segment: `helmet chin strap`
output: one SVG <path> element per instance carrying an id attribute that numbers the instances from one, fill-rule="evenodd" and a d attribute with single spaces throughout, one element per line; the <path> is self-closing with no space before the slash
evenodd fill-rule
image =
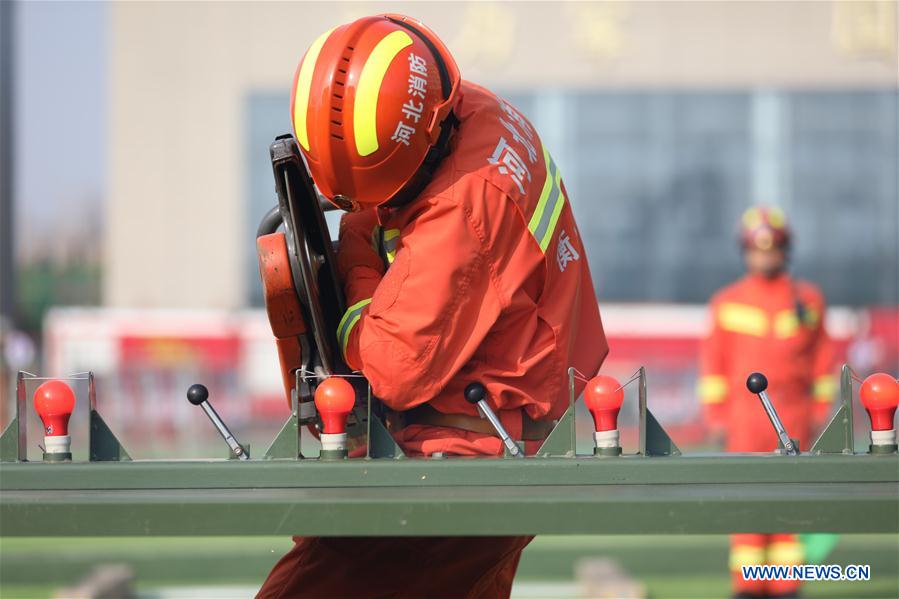
<path id="1" fill-rule="evenodd" d="M 386 202 L 382 206 L 393 208 L 406 206 L 419 196 L 432 179 L 436 171 L 444 159 L 450 152 L 450 140 L 455 129 L 459 126 L 459 121 L 451 111 L 441 125 L 441 132 L 436 144 L 430 148 L 424 160 L 421 165 L 406 184 Z"/>
<path id="2" fill-rule="evenodd" d="M 381 206 L 392 208 L 397 208 L 407 205 L 417 198 L 432 179 L 437 169 L 450 150 L 450 140 L 454 130 L 459 126 L 459 121 L 452 110 L 440 125 L 441 132 L 436 143 L 430 148 L 421 165 L 406 184 Z M 451 84 L 450 75 L 441 53 L 431 40 L 411 23 L 388 17 L 390 21 L 409 30 L 427 46 L 435 59 L 440 77 L 442 94 L 444 101 L 451 96 Z"/>

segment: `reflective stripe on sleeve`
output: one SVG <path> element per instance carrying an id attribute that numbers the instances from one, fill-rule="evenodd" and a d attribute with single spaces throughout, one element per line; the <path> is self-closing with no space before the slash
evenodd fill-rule
<path id="1" fill-rule="evenodd" d="M 813 395 L 816 401 L 824 402 L 828 402 L 832 400 L 838 389 L 838 385 L 835 377 L 831 375 L 823 375 L 816 378 L 813 385 Z"/>
<path id="2" fill-rule="evenodd" d="M 528 224 L 529 229 L 539 244 L 541 251 L 545 252 L 553 233 L 566 198 L 561 188 L 561 173 L 544 146 L 543 151 L 546 168 L 546 175 L 541 194 L 534 212 Z"/>
<path id="3" fill-rule="evenodd" d="M 360 319 L 362 311 L 367 305 L 371 303 L 372 299 L 368 298 L 360 301 L 349 307 L 341 319 L 337 331 L 337 336 L 343 356 L 346 358 L 346 350 L 350 334 L 353 328 Z"/>
<path id="4" fill-rule="evenodd" d="M 700 377 L 698 382 L 697 389 L 701 402 L 707 404 L 724 402 L 727 394 L 728 386 L 726 377 L 719 375 L 708 375 Z"/>

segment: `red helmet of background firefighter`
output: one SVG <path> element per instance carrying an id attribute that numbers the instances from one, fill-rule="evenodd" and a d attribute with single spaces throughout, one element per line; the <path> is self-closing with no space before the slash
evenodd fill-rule
<path id="1" fill-rule="evenodd" d="M 337 329 L 337 342 L 349 368 L 362 371 L 387 412 L 393 436 L 407 455 L 502 455 L 504 443 L 462 393 L 470 383 L 481 383 L 487 392 L 484 398 L 510 436 L 532 454 L 567 408 L 566 372 L 569 366 L 588 374 L 597 372 L 608 350 L 587 259 L 560 170 L 530 122 L 508 102 L 484 88 L 461 79 L 456 63 L 443 43 L 421 22 L 397 14 L 362 18 L 324 33 L 314 41 L 296 70 L 291 108 L 295 137 L 319 192 L 343 210 L 337 260 L 348 307 Z M 409 596 L 508 596 L 519 556 L 530 537 L 397 539 L 301 539 L 273 570 L 258 597 L 359 596 L 373 593 Z M 347 553 L 356 556 L 348 573 Z"/>
<path id="2" fill-rule="evenodd" d="M 770 278 L 777 276 L 785 269 L 792 238 L 792 233 L 783 210 L 778 207 L 754 206 L 745 211 L 741 217 L 739 237 L 748 271 Z"/>
<path id="3" fill-rule="evenodd" d="M 699 394 L 708 426 L 725 434 L 727 451 L 752 452 L 770 452 L 778 446 L 776 436 L 758 400 L 745 387 L 746 377 L 753 371 L 765 372 L 769 381 L 769 393 L 789 434 L 798 440 L 803 449 L 809 449 L 813 432 L 822 425 L 829 413 L 835 390 L 831 345 L 824 327 L 825 301 L 819 289 L 810 283 L 792 278 L 785 270 L 793 236 L 783 211 L 775 207 L 757 206 L 748 209 L 740 219 L 739 236 L 747 271 L 744 277 L 718 291 L 710 301 L 711 329 L 701 348 Z M 798 564 L 803 562 L 803 548 L 794 534 L 739 534 L 732 537 L 730 563 L 735 596 L 794 596 L 800 583 L 790 580 L 764 581 L 742 580 L 741 566 L 760 564 Z"/>

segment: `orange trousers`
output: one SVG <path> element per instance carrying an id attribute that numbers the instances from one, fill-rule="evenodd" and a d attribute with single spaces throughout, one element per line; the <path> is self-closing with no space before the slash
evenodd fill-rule
<path id="1" fill-rule="evenodd" d="M 257 595 L 257 599 L 330 598 L 358 597 L 375 598 L 462 598 L 481 599 L 508 598 L 521 553 L 533 537 L 380 537 L 374 538 L 294 537 L 295 545 L 274 567 Z"/>
<path id="2" fill-rule="evenodd" d="M 792 534 L 736 534 L 731 536 L 730 567 L 734 592 L 761 597 L 772 597 L 797 594 L 801 581 L 791 580 L 743 580 L 741 566 L 770 564 L 768 565 L 798 565 L 803 563 L 803 554 L 802 547 L 796 535 Z"/>
<path id="3" fill-rule="evenodd" d="M 359 597 L 485 599 L 508 598 L 521 554 L 534 536 L 500 537 L 293 537 L 296 545 L 273 568 L 257 595 L 257 599 L 330 598 Z M 452 455 L 475 456 L 501 456 L 504 446 L 498 437 L 454 429 L 413 425 L 394 434 L 408 456 L 430 455 L 438 451 Z M 540 441 L 527 441 L 524 453 L 532 455 L 539 449 Z"/>

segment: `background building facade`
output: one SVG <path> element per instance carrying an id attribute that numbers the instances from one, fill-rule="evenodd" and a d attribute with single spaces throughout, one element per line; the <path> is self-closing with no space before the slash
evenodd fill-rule
<path id="1" fill-rule="evenodd" d="M 560 165 L 587 247 L 602 300 L 700 302 L 741 269 L 733 234 L 738 214 L 753 201 L 781 204 L 789 211 L 797 231 L 796 271 L 822 285 L 833 304 L 899 304 L 899 234 L 896 5 L 890 2 L 622 2 L 618 3 L 396 3 L 386 8 L 416 16 L 431 25 L 455 52 L 464 77 L 503 93 L 533 122 Z M 230 309 L 260 302 L 252 235 L 261 216 L 275 201 L 267 145 L 277 133 L 289 132 L 288 99 L 294 68 L 308 45 L 322 30 L 383 8 L 375 3 L 118 3 L 110 6 L 107 224 L 105 228 L 104 303 L 118 307 L 210 307 Z"/>

